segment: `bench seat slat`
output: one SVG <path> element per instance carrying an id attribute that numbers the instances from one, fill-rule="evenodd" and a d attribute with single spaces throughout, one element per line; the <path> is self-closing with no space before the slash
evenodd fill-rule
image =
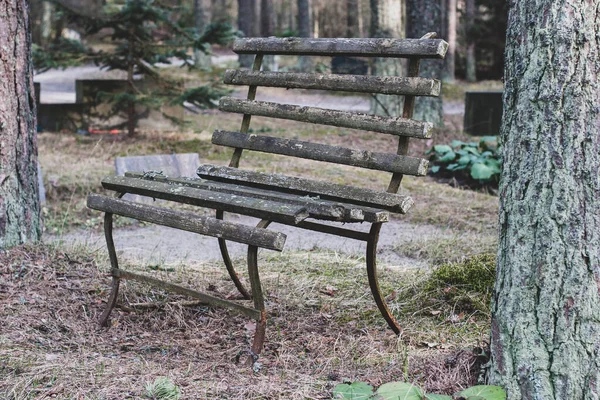
<path id="1" fill-rule="evenodd" d="M 186 177 L 176 178 L 170 178 L 163 176 L 157 176 L 152 178 L 153 180 L 166 183 L 173 185 L 181 185 L 200 189 L 209 190 L 237 195 L 257 198 L 292 204 L 300 205 L 306 207 L 308 213 L 311 218 L 345 222 L 387 222 L 389 219 L 389 212 L 369 207 L 331 201 L 309 196 L 300 196 L 293 194 L 288 194 L 276 191 L 254 188 L 233 183 L 226 183 L 203 179 Z M 140 172 L 126 172 L 124 176 L 141 179 L 144 179 L 144 174 Z"/>
<path id="2" fill-rule="evenodd" d="M 306 55 L 329 56 L 391 57 L 444 58 L 448 48 L 448 43 L 440 39 L 403 39 L 381 38 L 299 38 L 295 37 L 287 38 L 271 38 L 244 38 L 236 39 L 233 46 L 233 51 L 240 54 Z"/>
<path id="3" fill-rule="evenodd" d="M 321 74 L 243 70 L 228 69 L 224 75 L 224 84 L 287 88 L 285 89 L 293 89 L 329 90 L 366 93 L 375 93 L 395 95 L 440 96 L 441 84 L 439 80 L 416 77 L 376 76 Z"/>
<path id="4" fill-rule="evenodd" d="M 237 183 L 254 187 L 312 196 L 320 196 L 320 198 L 335 201 L 343 201 L 370 207 L 375 207 L 398 213 L 405 214 L 414 204 L 413 200 L 408 196 L 344 185 L 335 184 L 303 178 L 245 170 L 235 168 L 209 165 L 205 164 L 198 167 L 197 174 L 202 178 L 225 182 Z"/>
<path id="5" fill-rule="evenodd" d="M 204 235 L 221 238 L 237 242 L 277 251 L 282 251 L 286 239 L 285 235 L 281 233 L 218 220 L 214 218 L 201 216 L 192 213 L 176 211 L 153 206 L 95 194 L 90 194 L 87 199 L 87 206 L 92 209 L 123 216 Z"/>
<path id="6" fill-rule="evenodd" d="M 232 147 L 315 160 L 359 167 L 389 172 L 420 176 L 425 175 L 427 171 L 428 161 L 424 159 L 393 154 L 350 149 L 341 147 L 303 141 L 277 138 L 252 134 L 246 134 L 238 132 L 220 131 L 214 131 L 211 143 Z"/>
<path id="7" fill-rule="evenodd" d="M 402 118 L 388 117 L 345 111 L 336 110 L 313 107 L 292 105 L 261 101 L 246 100 L 227 97 L 222 97 L 219 103 L 219 109 L 223 111 L 269 117 L 318 124 L 364 130 L 400 136 L 405 136 L 426 139 L 431 137 L 433 127 L 431 123 Z"/>
<path id="8" fill-rule="evenodd" d="M 265 218 L 275 222 L 281 221 L 290 224 L 295 224 L 309 217 L 305 207 L 266 200 L 251 198 L 187 187 L 170 185 L 165 183 L 140 179 L 117 176 L 109 176 L 102 180 L 103 187 L 109 190 L 140 195 L 204 207 L 242 214 L 258 218 Z"/>

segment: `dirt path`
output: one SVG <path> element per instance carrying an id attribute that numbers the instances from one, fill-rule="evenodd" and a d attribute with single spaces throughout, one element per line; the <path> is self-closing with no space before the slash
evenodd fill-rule
<path id="1" fill-rule="evenodd" d="M 221 259 L 217 241 L 212 238 L 161 226 L 152 225 L 140 228 L 117 228 L 114 232 L 115 243 L 118 251 L 128 258 L 150 265 L 166 263 L 170 264 L 188 261 L 217 261 Z M 427 261 L 413 259 L 399 255 L 396 249 L 416 238 L 448 236 L 442 229 L 432 226 L 417 226 L 393 220 L 384 225 L 381 232 L 377 256 L 381 265 L 400 268 L 428 268 Z M 344 256 L 361 257 L 365 255 L 366 244 L 354 240 L 295 228 L 274 223 L 270 229 L 284 233 L 288 236 L 284 251 L 332 251 Z M 102 232 L 78 231 L 59 236 L 46 236 L 46 240 L 50 242 L 61 241 L 68 244 L 89 246 L 100 249 L 105 249 L 105 242 Z M 229 249 L 232 257 L 245 257 L 247 246 L 230 242 Z M 255 224 L 257 220 L 248 217 L 230 216 L 229 220 L 250 225 Z M 369 228 L 369 224 L 364 224 L 358 228 L 364 231 Z"/>

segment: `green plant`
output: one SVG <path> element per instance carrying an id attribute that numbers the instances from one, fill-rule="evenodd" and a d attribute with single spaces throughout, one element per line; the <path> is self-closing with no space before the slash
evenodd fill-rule
<path id="1" fill-rule="evenodd" d="M 465 142 L 458 140 L 452 141 L 450 145 L 441 144 L 433 146 L 426 154 L 430 155 L 430 159 L 432 166 L 430 172 L 433 175 L 445 177 L 451 177 L 468 186 L 490 186 L 494 188 L 498 186 L 502 163 L 500 157 L 497 144 L 497 138 L 494 136 L 487 136 L 481 138 L 479 142 Z"/>
<path id="2" fill-rule="evenodd" d="M 155 381 L 151 383 L 147 383 L 145 387 L 145 396 L 151 399 L 156 400 L 176 400 L 180 399 L 181 395 L 181 391 L 179 387 L 172 382 L 169 378 L 165 377 L 158 377 Z"/>
<path id="3" fill-rule="evenodd" d="M 454 398 L 470 400 L 504 400 L 508 397 L 502 388 L 495 386 L 480 385 L 472 387 L 455 394 L 454 397 L 446 395 L 434 394 L 425 393 L 421 388 L 412 384 L 403 382 L 392 382 L 381 385 L 374 393 L 372 386 L 362 382 L 355 382 L 351 384 L 339 384 L 334 387 L 333 396 L 334 399 L 354 400 L 451 400 Z"/>

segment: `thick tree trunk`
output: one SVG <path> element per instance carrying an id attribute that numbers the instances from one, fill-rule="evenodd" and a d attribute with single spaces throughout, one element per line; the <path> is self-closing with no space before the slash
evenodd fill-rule
<path id="1" fill-rule="evenodd" d="M 256 4 L 256 0 L 238 0 L 238 29 L 242 32 L 245 37 L 254 37 L 259 36 L 258 27 L 258 20 L 256 11 L 257 9 Z M 254 55 L 239 55 L 238 58 L 240 67 L 245 68 L 251 68 L 254 59 Z"/>
<path id="2" fill-rule="evenodd" d="M 195 26 L 197 30 L 200 34 L 206 29 L 208 19 L 206 13 L 204 4 L 204 0 L 194 0 L 194 16 Z M 210 54 L 205 53 L 199 50 L 194 50 L 194 57 L 195 67 L 199 69 L 207 71 L 211 71 L 212 67 Z"/>
<path id="3" fill-rule="evenodd" d="M 490 382 L 506 387 L 509 399 L 598 399 L 600 395 L 600 43 L 600 0 L 524 0 L 510 3 L 506 53 L 504 108 L 502 135 L 504 164 L 500 188 L 500 238 L 497 268 L 497 278 L 492 309 L 491 350 L 492 362 Z"/>
<path id="4" fill-rule="evenodd" d="M 466 75 L 465 77 L 468 82 L 476 82 L 476 65 L 475 44 L 473 28 L 473 23 L 474 25 L 476 15 L 475 0 L 465 0 L 465 21 L 466 53 Z"/>
<path id="5" fill-rule="evenodd" d="M 42 1 L 42 14 L 40 30 L 40 44 L 45 50 L 52 40 L 53 34 L 52 35 L 53 27 L 54 5 L 48 1 Z"/>
<path id="6" fill-rule="evenodd" d="M 402 0 L 370 0 L 371 8 L 371 14 L 370 37 L 378 37 L 404 38 L 405 14 Z M 402 112 L 403 102 L 403 96 L 383 95 L 376 95 L 371 99 L 370 110 L 371 113 L 381 115 L 400 116 Z M 405 75 L 403 63 L 399 59 L 383 58 L 375 58 L 372 65 L 373 74 L 377 75 L 400 76 Z"/>
<path id="7" fill-rule="evenodd" d="M 38 241 L 41 236 L 41 228 L 37 166 L 36 117 L 35 94 L 33 82 L 33 70 L 30 57 L 31 41 L 28 13 L 28 1 L 20 0 L 5 0 L 0 3 L 0 99 L 0 174 L 0 250 L 24 243 Z"/>
<path id="8" fill-rule="evenodd" d="M 297 0 L 298 14 L 298 36 L 310 38 L 313 37 L 312 30 L 312 0 Z M 299 69 L 303 72 L 313 72 L 314 68 L 312 57 L 302 56 L 299 59 Z"/>
<path id="9" fill-rule="evenodd" d="M 440 32 L 442 27 L 442 2 L 447 0 L 407 0 L 407 37 L 412 38 L 419 38 L 429 32 Z M 443 118 L 443 105 L 441 96 L 439 97 L 420 97 L 416 99 L 415 104 L 414 118 L 420 120 L 431 122 L 436 126 L 441 127 L 444 125 Z M 443 74 L 444 63 L 437 60 L 421 60 L 420 76 L 430 78 L 441 79 Z"/>
<path id="10" fill-rule="evenodd" d="M 454 82 L 455 78 L 455 55 L 457 36 L 457 0 L 442 0 L 445 5 L 445 12 L 442 13 L 442 16 L 445 20 L 445 32 L 442 33 L 442 38 L 448 42 L 448 48 L 445 59 L 444 66 L 444 72 L 442 77 L 445 82 Z"/>
<path id="11" fill-rule="evenodd" d="M 360 22 L 361 18 L 360 11 L 360 0 L 347 0 L 347 31 L 346 36 L 349 38 L 362 37 L 362 33 L 360 27 Z"/>

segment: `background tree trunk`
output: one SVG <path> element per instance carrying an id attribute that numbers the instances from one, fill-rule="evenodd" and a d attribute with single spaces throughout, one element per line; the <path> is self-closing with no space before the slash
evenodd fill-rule
<path id="1" fill-rule="evenodd" d="M 405 14 L 402 0 L 370 0 L 371 10 L 370 37 L 379 37 L 404 38 Z M 403 100 L 403 96 L 383 95 L 376 95 L 371 99 L 370 112 L 374 114 L 394 116 L 400 116 L 402 112 Z M 378 75 L 401 76 L 405 75 L 403 63 L 399 59 L 385 58 L 375 58 L 372 65 L 373 74 Z"/>
<path id="2" fill-rule="evenodd" d="M 260 13 L 261 19 L 261 36 L 266 37 L 270 37 L 275 35 L 275 14 L 273 4 L 273 0 L 261 0 L 261 9 Z M 265 55 L 263 61 L 263 70 L 270 71 L 278 71 L 278 66 L 277 57 L 272 55 Z"/>
<path id="3" fill-rule="evenodd" d="M 349 38 L 362 37 L 361 24 L 361 9 L 359 0 L 347 0 L 347 31 L 346 36 Z"/>
<path id="4" fill-rule="evenodd" d="M 465 26 L 466 49 L 466 68 L 465 77 L 468 82 L 476 82 L 476 66 L 475 43 L 475 39 L 473 30 L 473 26 L 476 15 L 475 0 L 465 0 L 465 21 L 464 28 Z"/>
<path id="5" fill-rule="evenodd" d="M 206 9 L 204 4 L 204 0 L 194 0 L 194 16 L 195 26 L 200 35 L 206 28 L 208 20 L 206 13 Z M 194 50 L 194 56 L 195 68 L 207 71 L 212 71 L 211 55 L 203 52 L 199 50 Z"/>
<path id="6" fill-rule="evenodd" d="M 598 399 L 600 394 L 600 111 L 598 100 L 600 96 L 600 1 L 576 0 L 563 1 L 541 0 L 523 0 L 510 3 L 507 38 L 502 136 L 504 162 L 500 188 L 500 237 L 497 267 L 497 278 L 492 309 L 491 349 L 492 363 L 489 380 L 506 388 L 510 399 Z"/>
<path id="7" fill-rule="evenodd" d="M 33 79 L 33 70 L 30 57 L 31 41 L 27 1 L 19 0 L 5 0 L 0 3 L 0 75 L 0 149 L 0 249 L 4 249 L 27 242 L 34 242 L 40 239 L 42 231 L 41 227 L 37 167 L 36 113 Z"/>
<path id="8" fill-rule="evenodd" d="M 454 82 L 455 78 L 455 54 L 457 38 L 457 0 L 442 0 L 445 5 L 445 12 L 442 13 L 442 16 L 445 21 L 444 31 L 441 37 L 447 41 L 449 45 L 448 48 L 444 63 L 444 72 L 442 77 L 445 82 Z"/>
<path id="9" fill-rule="evenodd" d="M 258 27 L 258 20 L 256 12 L 256 0 L 238 0 L 238 29 L 243 32 L 244 37 L 254 37 L 259 36 Z M 254 59 L 254 55 L 248 54 L 238 56 L 240 67 L 245 68 L 251 68 Z"/>
<path id="10" fill-rule="evenodd" d="M 298 36 L 310 38 L 313 37 L 312 32 L 312 0 L 297 0 L 298 14 Z M 307 56 L 299 56 L 299 69 L 303 72 L 313 72 L 314 68 L 312 58 Z"/>
<path id="11" fill-rule="evenodd" d="M 442 27 L 442 17 L 441 8 L 442 2 L 447 0 L 407 0 L 407 38 L 419 38 L 429 32 L 440 32 Z M 431 122 L 436 126 L 441 127 L 444 125 L 443 118 L 443 105 L 441 96 L 439 97 L 418 97 L 415 102 L 414 118 L 420 120 Z M 420 77 L 441 79 L 443 74 L 444 63 L 439 60 L 421 60 Z"/>

